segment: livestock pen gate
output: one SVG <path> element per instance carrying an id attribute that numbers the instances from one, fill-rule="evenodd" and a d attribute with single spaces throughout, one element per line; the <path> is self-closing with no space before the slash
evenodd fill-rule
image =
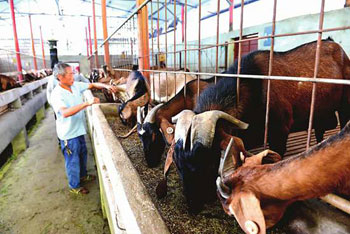
<path id="1" fill-rule="evenodd" d="M 278 18 L 278 0 L 271 1 L 269 8 L 272 12 L 266 14 L 272 19 L 263 23 L 253 22 L 244 15 L 247 10 L 251 17 L 254 8 L 263 9 L 258 0 L 235 1 L 204 1 L 177 0 L 167 1 L 137 0 L 137 7 L 115 31 L 108 36 L 106 28 L 107 22 L 104 22 L 104 41 L 98 48 L 96 42 L 94 54 L 89 57 L 91 69 L 97 68 L 102 64 L 98 59 L 98 55 L 104 54 L 104 64 L 108 64 L 116 71 L 131 72 L 131 65 L 137 63 L 141 72 L 147 77 L 150 83 L 159 82 L 161 73 L 171 74 L 175 76 L 182 74 L 186 77 L 193 75 L 200 79 L 205 79 L 209 77 L 219 77 L 237 77 L 237 99 L 239 103 L 240 93 L 239 86 L 241 79 L 259 79 L 268 80 L 266 99 L 266 107 L 264 139 L 260 148 L 251 151 L 256 152 L 268 148 L 268 134 L 271 86 L 270 80 L 301 82 L 312 82 L 311 103 L 307 135 L 302 133 L 290 134 L 285 156 L 291 156 L 306 150 L 316 143 L 312 132 L 315 101 L 318 83 L 350 85 L 350 80 L 337 80 L 317 76 L 319 70 L 320 50 L 322 40 L 330 36 L 344 48 L 348 55 L 350 50 L 350 21 L 343 20 L 350 14 L 350 8 L 341 9 L 325 12 L 326 0 L 320 0 L 317 13 L 307 16 L 299 16 L 289 19 L 282 17 Z M 313 77 L 297 77 L 273 76 L 273 70 L 274 50 L 283 51 L 317 39 L 317 49 L 315 54 L 314 73 Z M 242 56 L 256 49 L 266 49 L 270 50 L 267 75 L 251 74 L 241 74 L 241 66 Z M 333 194 L 329 194 L 321 199 L 350 214 L 350 202 Z M 227 74 L 221 73 L 230 67 L 236 57 L 238 65 L 237 74 Z M 210 14 L 202 15 L 202 7 L 210 8 Z M 336 133 L 339 128 L 326 132 L 327 136 Z M 222 13 L 229 12 L 228 18 L 222 19 Z M 109 48 L 113 43 L 113 49 L 111 56 Z M 340 18 L 339 22 L 335 22 L 334 16 Z M 249 26 L 245 27 L 245 20 L 249 21 Z M 308 25 L 302 22 L 313 22 Z M 186 96 L 186 87 L 184 93 Z"/>

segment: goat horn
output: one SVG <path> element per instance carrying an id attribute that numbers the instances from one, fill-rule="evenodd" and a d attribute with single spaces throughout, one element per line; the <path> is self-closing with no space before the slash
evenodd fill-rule
<path id="1" fill-rule="evenodd" d="M 141 108 L 139 105 L 137 108 L 137 123 L 141 125 L 142 125 L 143 121 L 141 113 Z"/>
<path id="2" fill-rule="evenodd" d="M 218 177 L 216 181 L 217 187 L 218 190 L 223 198 L 227 199 L 230 195 L 230 188 L 223 183 L 224 175 L 225 177 L 224 172 L 230 167 L 229 162 L 230 158 L 232 161 L 232 157 L 230 157 L 231 153 L 232 146 L 234 142 L 233 138 L 231 138 L 229 143 L 227 147 L 223 158 L 220 159 L 220 163 L 218 171 L 219 176 Z"/>
<path id="3" fill-rule="evenodd" d="M 154 123 L 155 121 L 155 117 L 156 113 L 163 105 L 163 103 L 162 103 L 160 104 L 159 104 L 153 108 L 151 110 L 146 117 L 144 121 L 144 123 L 148 122 L 150 123 Z"/>
<path id="4" fill-rule="evenodd" d="M 183 139 L 183 149 L 185 148 L 188 131 L 191 126 L 191 124 L 192 120 L 195 115 L 195 113 L 191 110 L 183 110 L 183 111 L 176 115 L 177 116 L 172 117 L 172 122 L 175 123 L 176 123 L 175 136 L 174 138 L 176 143 L 179 139 Z"/>
<path id="5" fill-rule="evenodd" d="M 207 111 L 202 113 L 195 116 L 192 121 L 191 142 L 191 150 L 192 150 L 194 142 L 200 142 L 205 146 L 210 148 L 215 134 L 215 129 L 217 121 L 221 118 L 226 120 L 232 123 L 241 129 L 247 129 L 249 125 L 226 113 L 222 111 L 215 110 L 213 111 Z"/>

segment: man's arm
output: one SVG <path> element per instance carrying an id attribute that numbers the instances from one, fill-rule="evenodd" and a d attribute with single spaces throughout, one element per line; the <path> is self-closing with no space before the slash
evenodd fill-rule
<path id="1" fill-rule="evenodd" d="M 103 89 L 103 88 L 113 92 L 115 93 L 119 91 L 124 91 L 116 86 L 109 85 L 101 83 L 90 83 L 88 88 L 91 89 L 95 88 L 96 89 Z"/>
<path id="2" fill-rule="evenodd" d="M 60 108 L 60 112 L 61 112 L 63 117 L 66 118 L 71 116 L 74 115 L 80 111 L 93 104 L 98 103 L 100 102 L 98 98 L 94 97 L 94 98 L 87 102 L 82 103 L 72 107 L 66 108 L 68 107 L 62 107 Z"/>

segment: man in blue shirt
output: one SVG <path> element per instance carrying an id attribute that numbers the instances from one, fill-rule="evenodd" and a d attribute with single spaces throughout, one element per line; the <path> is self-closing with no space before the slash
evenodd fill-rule
<path id="1" fill-rule="evenodd" d="M 87 156 L 87 151 L 84 136 L 86 134 L 84 114 L 82 110 L 91 105 L 99 102 L 99 99 L 95 97 L 87 102 L 83 102 L 82 94 L 85 90 L 94 88 L 101 89 L 105 88 L 114 92 L 119 90 L 114 86 L 98 83 L 90 83 L 74 82 L 74 74 L 70 65 L 63 63 L 57 63 L 54 68 L 54 73 L 60 82 L 51 93 L 50 102 L 55 112 L 57 118 L 56 123 L 57 135 L 60 140 L 62 153 L 64 154 L 65 160 L 65 166 L 69 184 L 70 191 L 76 194 L 87 194 L 89 191 L 85 188 L 80 186 L 80 182 L 89 181 L 96 178 L 94 176 L 88 175 L 86 170 Z"/>

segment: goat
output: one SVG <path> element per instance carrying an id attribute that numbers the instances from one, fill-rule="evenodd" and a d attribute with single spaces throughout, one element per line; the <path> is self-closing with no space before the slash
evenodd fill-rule
<path id="1" fill-rule="evenodd" d="M 167 102 L 163 104 L 159 104 L 150 111 L 146 117 L 142 117 L 141 113 L 137 114 L 138 135 L 143 145 L 143 150 L 148 167 L 154 167 L 158 165 L 160 161 L 166 144 L 170 144 L 174 137 L 174 126 L 171 122 L 171 117 L 177 114 L 184 109 L 192 109 L 195 107 L 197 100 L 197 95 L 214 82 L 214 78 L 203 80 L 191 80 L 172 98 Z M 186 95 L 184 94 L 186 89 Z"/>
<path id="2" fill-rule="evenodd" d="M 267 80 L 251 79 L 241 79 L 240 86 L 240 100 L 237 106 L 236 97 L 236 79 L 222 79 L 214 86 L 209 87 L 201 93 L 194 112 L 197 114 L 192 118 L 188 132 L 180 137 L 175 147 L 174 159 L 183 182 L 184 191 L 190 211 L 199 211 L 207 199 L 214 197 L 215 191 L 214 187 L 220 152 L 227 143 L 228 137 L 232 135 L 235 127 L 223 120 L 216 122 L 220 118 L 212 119 L 216 111 L 224 112 L 249 124 L 249 128 L 244 131 L 240 131 L 236 133 L 245 143 L 248 149 L 255 147 L 262 142 L 264 134 Z M 285 154 L 287 137 L 290 132 L 307 129 L 308 125 L 312 85 L 311 83 L 271 80 L 271 89 L 268 140 L 270 148 L 281 155 Z M 322 140 L 324 131 L 337 126 L 337 120 L 335 116 L 337 110 L 342 128 L 350 118 L 350 91 L 348 86 L 333 84 L 317 84 L 318 90 L 315 103 L 313 124 L 318 142 Z M 311 42 L 286 52 L 275 52 L 274 55 L 272 75 L 302 77 L 312 77 L 315 59 L 316 42 Z M 336 79 L 350 79 L 350 62 L 340 45 L 328 39 L 322 41 L 320 51 L 320 59 L 318 77 L 324 77 Z M 247 74 L 267 75 L 268 71 L 269 51 L 255 51 L 242 58 L 241 74 Z M 175 132 L 182 128 L 177 125 Z M 234 68 L 236 71 L 237 61 Z M 191 140 L 186 142 L 186 138 Z"/>
<path id="3" fill-rule="evenodd" d="M 120 118 L 123 124 L 133 123 L 136 117 L 137 111 L 137 106 L 143 106 L 147 105 L 150 101 L 150 93 L 148 84 L 145 77 L 137 69 L 139 68 L 136 65 L 128 76 L 125 90 L 128 92 L 128 97 L 132 97 L 126 101 L 119 106 L 118 111 Z"/>
<path id="4" fill-rule="evenodd" d="M 234 215 L 239 224 L 244 231 L 248 233 L 265 233 L 267 228 L 274 226 L 282 217 L 287 207 L 294 202 L 323 196 L 333 192 L 346 195 L 350 195 L 350 154 L 348 150 L 350 146 L 350 120 L 343 129 L 337 134 L 330 137 L 326 140 L 311 148 L 307 151 L 282 161 L 280 155 L 270 150 L 266 150 L 256 155 L 251 156 L 247 155 L 242 141 L 238 138 L 232 137 L 219 168 L 219 176 L 217 180 L 218 195 L 225 212 L 230 215 Z"/>
<path id="5" fill-rule="evenodd" d="M 186 83 L 196 78 L 197 77 L 191 76 L 193 75 L 178 74 L 168 73 L 163 72 L 159 73 L 152 73 L 150 76 L 150 81 L 151 97 L 154 103 L 155 102 L 161 103 L 166 102 L 173 97 L 183 88 Z"/>
<path id="6" fill-rule="evenodd" d="M 0 74 L 0 92 L 4 91 L 18 87 L 21 87 L 21 85 L 15 81 L 16 80 L 11 77 L 4 75 Z"/>

